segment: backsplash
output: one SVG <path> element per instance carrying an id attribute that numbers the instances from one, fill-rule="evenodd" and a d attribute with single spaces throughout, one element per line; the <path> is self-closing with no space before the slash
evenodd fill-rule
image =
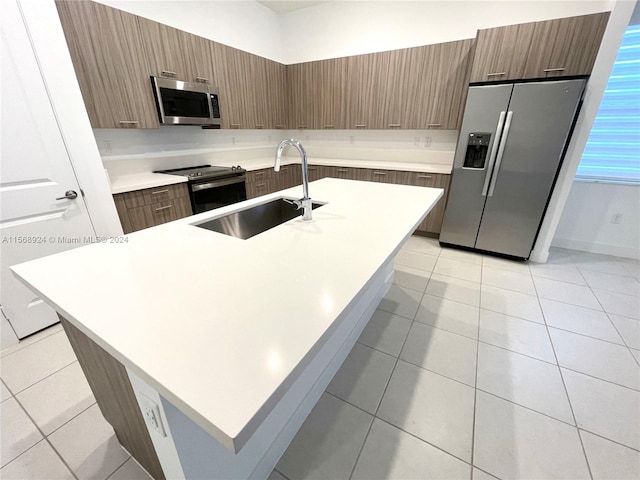
<path id="1" fill-rule="evenodd" d="M 196 126 L 170 126 L 148 130 L 95 129 L 94 133 L 105 167 L 112 176 L 163 169 L 193 166 L 199 164 L 242 164 L 252 160 L 272 157 L 279 142 L 286 138 L 295 138 L 303 144 L 311 161 L 315 158 L 406 162 L 436 164 L 452 164 L 458 132 L 450 130 L 239 130 L 204 130 Z M 297 156 L 296 152 L 289 151 L 288 155 Z"/>

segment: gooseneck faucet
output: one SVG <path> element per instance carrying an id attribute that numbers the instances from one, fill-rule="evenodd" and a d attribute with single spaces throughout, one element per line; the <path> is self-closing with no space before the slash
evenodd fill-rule
<path id="1" fill-rule="evenodd" d="M 286 199 L 284 200 L 297 206 L 297 209 L 303 209 L 303 220 L 312 220 L 312 202 L 308 190 L 308 162 L 306 153 L 300 142 L 294 139 L 286 139 L 279 144 L 276 152 L 274 169 L 277 173 L 280 169 L 281 156 L 284 149 L 288 146 L 292 146 L 296 148 L 300 154 L 302 162 L 303 199 L 291 201 Z"/>

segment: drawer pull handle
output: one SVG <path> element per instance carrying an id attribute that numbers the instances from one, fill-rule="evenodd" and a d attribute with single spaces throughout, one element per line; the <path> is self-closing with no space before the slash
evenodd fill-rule
<path id="1" fill-rule="evenodd" d="M 167 70 L 162 70 L 161 72 L 161 76 L 171 77 L 175 77 L 178 75 L 177 72 L 175 72 Z"/>
<path id="2" fill-rule="evenodd" d="M 305 125 L 299 125 L 298 124 L 297 129 L 305 129 L 308 127 Z"/>
<path id="3" fill-rule="evenodd" d="M 550 72 L 560 72 L 565 70 L 565 67 L 561 67 L 559 68 L 555 68 L 543 69 L 543 72 L 547 73 Z"/>
<path id="4" fill-rule="evenodd" d="M 165 210 L 173 207 L 171 206 L 173 205 L 169 205 L 167 206 L 159 207 L 155 209 L 156 213 L 158 211 Z"/>
<path id="5" fill-rule="evenodd" d="M 256 124 L 255 127 L 257 129 L 263 129 L 264 127 L 264 125 L 262 124 Z"/>
<path id="6" fill-rule="evenodd" d="M 356 123 L 355 128 L 366 128 L 366 124 L 357 124 Z"/>
<path id="7" fill-rule="evenodd" d="M 256 176 L 260 175 L 264 175 L 266 173 L 263 171 L 259 172 L 256 172 L 255 174 Z"/>
<path id="8" fill-rule="evenodd" d="M 443 124 L 439 123 L 430 123 L 426 125 L 428 126 L 426 127 L 439 127 Z"/>
<path id="9" fill-rule="evenodd" d="M 501 76 L 506 74 L 506 72 L 496 72 L 492 73 L 488 73 L 485 75 L 489 77 L 492 76 Z"/>
<path id="10" fill-rule="evenodd" d="M 378 172 L 374 171 L 373 174 L 376 175 L 384 176 L 388 174 L 385 172 Z"/>
<path id="11" fill-rule="evenodd" d="M 240 126 L 240 124 L 238 123 L 232 123 L 229 125 L 233 128 L 239 128 Z"/>
<path id="12" fill-rule="evenodd" d="M 330 124 L 324 125 L 324 128 L 327 129 L 333 129 L 334 127 L 334 125 Z"/>
<path id="13" fill-rule="evenodd" d="M 166 193 L 170 191 L 167 189 L 163 189 L 165 190 L 162 190 L 151 192 L 152 195 L 160 194 L 162 193 Z"/>
<path id="14" fill-rule="evenodd" d="M 209 81 L 209 79 L 205 77 L 196 76 L 196 81 L 200 83 L 208 83 Z"/>
<path id="15" fill-rule="evenodd" d="M 275 128 L 280 129 L 284 129 L 285 126 L 283 124 L 279 124 L 275 126 L 277 127 Z"/>
<path id="16" fill-rule="evenodd" d="M 263 183 L 258 184 L 256 186 L 257 188 L 261 188 L 265 186 L 267 184 Z"/>
<path id="17" fill-rule="evenodd" d="M 397 128 L 401 127 L 401 124 L 388 124 L 388 127 L 391 128 Z"/>
<path id="18" fill-rule="evenodd" d="M 139 121 L 127 120 L 121 120 L 118 122 L 122 125 L 135 125 L 139 124 Z"/>
<path id="19" fill-rule="evenodd" d="M 418 175 L 418 178 L 422 178 L 429 179 L 433 177 L 430 175 Z"/>
<path id="20" fill-rule="evenodd" d="M 314 171 L 318 168 L 314 167 L 308 167 L 308 170 L 313 171 Z"/>
<path id="21" fill-rule="evenodd" d="M 349 170 L 345 168 L 339 169 L 341 168 L 337 169 L 337 172 L 348 172 Z"/>

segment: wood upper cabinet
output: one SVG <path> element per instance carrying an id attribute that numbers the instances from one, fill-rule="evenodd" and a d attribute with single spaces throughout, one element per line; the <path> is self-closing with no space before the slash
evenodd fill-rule
<path id="1" fill-rule="evenodd" d="M 502 27 L 478 30 L 475 55 L 470 82 L 476 82 L 509 80 L 523 78 L 524 69 L 530 44 L 533 34 L 535 23 L 520 24 Z"/>
<path id="2" fill-rule="evenodd" d="M 287 103 L 288 99 L 287 78 L 286 76 L 287 66 L 271 60 L 266 60 L 266 94 L 268 117 L 268 128 L 275 129 L 283 129 L 288 128 L 288 120 Z"/>
<path id="3" fill-rule="evenodd" d="M 590 74 L 609 18 L 609 12 L 601 13 L 487 29 L 478 31 L 476 50 L 470 82 L 478 82 L 536 78 L 551 78 L 565 76 Z"/>
<path id="4" fill-rule="evenodd" d="M 609 17 L 609 12 L 538 22 L 535 25 L 523 77 L 528 78 L 550 78 L 559 76 L 586 75 L 591 73 Z"/>
<path id="5" fill-rule="evenodd" d="M 320 83 L 321 62 L 306 62 L 287 66 L 287 84 L 289 88 L 290 99 L 289 100 L 289 117 L 290 123 L 289 128 L 296 129 L 312 129 L 319 128 L 320 120 L 320 104 L 318 97 L 320 88 L 319 81 Z"/>
<path id="6" fill-rule="evenodd" d="M 313 69 L 312 74 L 319 73 L 316 83 L 320 85 L 314 89 L 314 94 L 317 95 L 313 102 L 320 105 L 315 109 L 319 111 L 319 117 L 316 123 L 316 128 L 325 129 L 347 129 L 347 107 L 348 103 L 347 90 L 347 84 L 349 76 L 348 69 L 349 63 L 347 57 L 341 57 L 318 62 L 317 68 Z"/>
<path id="7" fill-rule="evenodd" d="M 188 44 L 186 32 L 171 27 L 142 17 L 137 17 L 144 48 L 149 64 L 149 75 L 167 77 L 189 82 L 196 81 L 186 67 L 192 65 L 194 61 L 186 61 L 191 52 L 185 49 Z"/>
<path id="8" fill-rule="evenodd" d="M 93 128 L 158 128 L 159 124 L 149 76 L 149 67 L 144 50 L 136 16 L 104 5 L 88 1 L 63 1 L 57 0 L 56 4 L 86 108 Z"/>
<path id="9" fill-rule="evenodd" d="M 381 54 L 367 54 L 348 57 L 348 74 L 347 89 L 348 107 L 346 111 L 347 129 L 377 129 L 384 128 L 384 119 L 385 99 L 381 92 L 386 91 L 386 77 L 382 75 L 381 65 L 390 58 Z"/>

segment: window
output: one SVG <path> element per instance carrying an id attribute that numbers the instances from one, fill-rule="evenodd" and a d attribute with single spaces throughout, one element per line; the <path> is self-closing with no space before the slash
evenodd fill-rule
<path id="1" fill-rule="evenodd" d="M 627 28 L 589 137 L 576 176 L 577 178 L 610 181 L 640 183 L 640 25 L 632 25 Z"/>

